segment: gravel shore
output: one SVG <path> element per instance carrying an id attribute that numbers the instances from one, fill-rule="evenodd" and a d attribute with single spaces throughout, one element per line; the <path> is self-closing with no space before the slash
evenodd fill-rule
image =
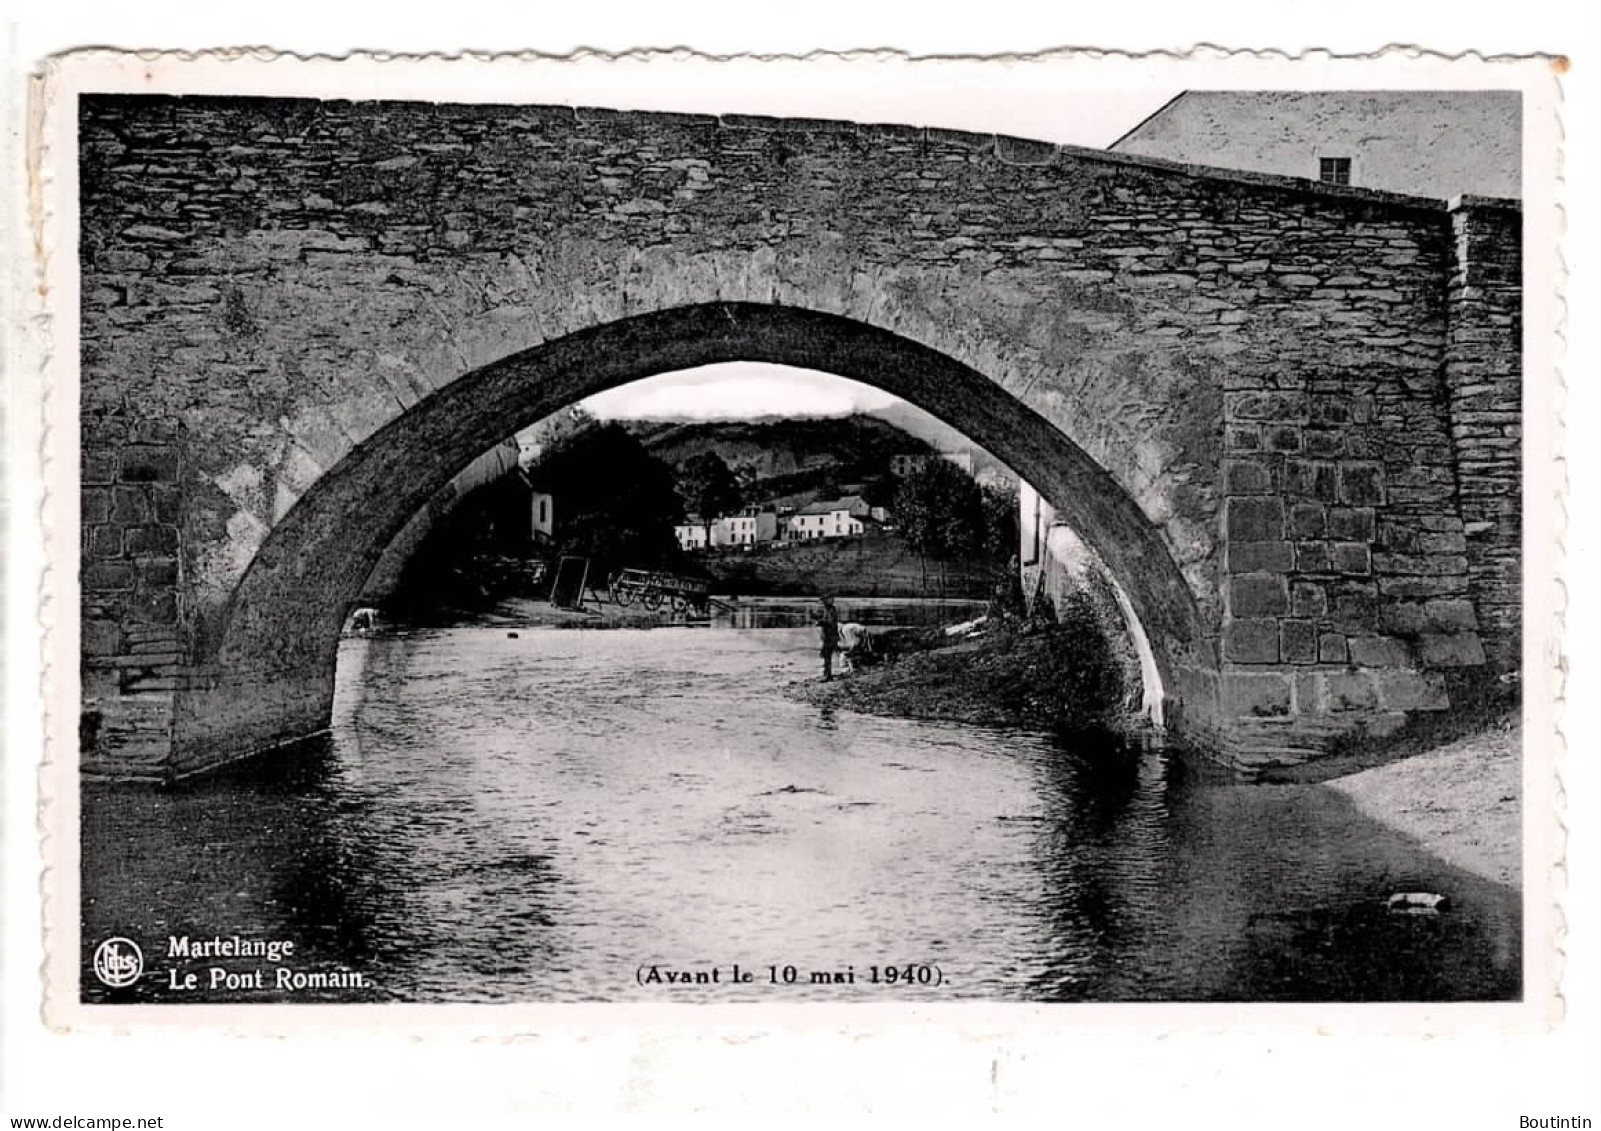
<path id="1" fill-rule="evenodd" d="M 1521 885 L 1522 823 L 1522 728 L 1514 716 L 1489 729 L 1391 763 L 1327 781 L 1326 785 L 1349 798 L 1363 813 L 1420 842 L 1430 852 L 1453 865 L 1485 879 L 1515 887 Z"/>

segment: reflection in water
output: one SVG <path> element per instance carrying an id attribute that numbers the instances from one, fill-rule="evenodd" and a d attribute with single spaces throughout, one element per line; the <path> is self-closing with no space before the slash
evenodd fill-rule
<path id="1" fill-rule="evenodd" d="M 815 634 L 804 626 L 745 631 L 727 627 L 575 632 L 457 628 L 345 641 L 333 734 L 286 757 L 170 791 L 88 788 L 84 799 L 85 959 L 106 935 L 134 937 L 154 971 L 130 991 L 107 991 L 86 975 L 87 997 L 170 999 L 163 956 L 169 935 L 294 939 L 299 966 L 363 971 L 368 986 L 310 992 L 201 992 L 198 998 L 462 1001 L 877 999 L 1135 1000 L 1503 998 L 1519 994 L 1518 897 L 1432 860 L 1319 786 L 1246 786 L 1184 773 L 1185 761 L 1156 746 L 1067 750 L 1045 735 L 822 711 L 784 697 L 782 685 L 814 674 Z M 640 965 L 725 972 L 736 962 L 761 980 L 686 989 L 637 983 Z M 1381 905 L 1392 890 L 1445 892 L 1455 907 L 1438 916 L 1392 916 Z M 870 966 L 937 964 L 945 980 L 939 988 L 871 985 Z M 855 983 L 812 985 L 808 972 L 849 970 Z M 766 968 L 797 967 L 796 984 L 770 985 Z M 806 617 L 805 602 L 771 616 Z"/>

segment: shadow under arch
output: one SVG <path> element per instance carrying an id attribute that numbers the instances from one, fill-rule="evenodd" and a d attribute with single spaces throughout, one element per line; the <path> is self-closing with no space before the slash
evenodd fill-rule
<path id="1" fill-rule="evenodd" d="M 1149 639 L 1165 690 L 1173 695 L 1177 663 L 1208 646 L 1199 607 L 1159 531 L 1117 481 L 1057 428 L 989 378 L 940 352 L 889 331 L 840 316 L 778 305 L 720 302 L 663 309 L 578 331 L 470 372 L 428 397 L 355 447 L 308 490 L 268 534 L 201 648 L 201 662 L 224 672 L 241 669 L 287 677 L 289 695 L 306 695 L 326 682 L 330 698 L 342 619 L 389 541 L 436 490 L 487 447 L 555 411 L 606 389 L 664 373 L 729 361 L 767 362 L 821 371 L 878 387 L 952 424 L 1030 480 L 1118 578 Z M 327 703 L 295 709 L 302 730 L 312 714 L 327 718 Z M 281 733 L 268 742 L 300 736 Z"/>

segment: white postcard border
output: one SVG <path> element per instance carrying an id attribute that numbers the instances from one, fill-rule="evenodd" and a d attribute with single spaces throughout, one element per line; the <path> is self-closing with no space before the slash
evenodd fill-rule
<path id="1" fill-rule="evenodd" d="M 120 1030 L 147 1024 L 217 1027 L 237 1032 L 288 1033 L 326 1024 L 429 1034 L 439 1027 L 503 1037 L 526 1029 L 577 1026 L 597 1030 L 718 1026 L 754 1035 L 776 1028 L 855 1030 L 930 1023 L 974 1033 L 1095 1025 L 1198 1034 L 1221 1027 L 1240 1033 L 1292 1026 L 1327 1032 L 1448 1033 L 1542 1029 L 1557 1020 L 1560 835 L 1556 706 L 1561 690 L 1557 549 L 1561 528 L 1560 424 L 1558 208 L 1558 83 L 1547 60 L 1446 60 L 1419 53 L 1396 53 L 1377 59 L 1279 58 L 1201 51 L 1194 58 L 1061 55 L 1028 60 L 1023 85 L 1056 82 L 1058 73 L 1103 89 L 1164 81 L 1155 74 L 1184 72 L 1173 85 L 1248 88 L 1404 88 L 1512 86 L 1525 93 L 1525 657 L 1525 1003 L 1444 1005 L 1198 1006 L 800 1005 L 438 1006 L 89 1006 L 77 1002 L 76 672 L 77 668 L 77 262 L 75 253 L 75 116 L 64 109 L 79 91 L 96 90 L 575 103 L 629 109 L 691 109 L 824 117 L 805 96 L 807 83 L 838 89 L 845 68 L 877 68 L 886 84 L 940 74 L 929 86 L 949 88 L 952 71 L 998 65 L 959 60 L 913 62 L 893 56 L 712 62 L 675 54 L 650 58 L 400 60 L 371 58 L 297 60 L 247 53 L 230 58 L 75 54 L 53 62 L 43 89 L 44 158 L 39 181 L 47 265 L 50 339 L 46 476 L 48 725 L 43 817 L 46 826 L 49 1019 L 62 1028 Z M 785 93 L 753 97 L 758 80 Z M 907 120 L 877 107 L 870 120 Z M 1088 62 L 1100 73 L 1085 81 L 1077 70 Z M 998 123 L 987 132 L 1016 132 Z"/>

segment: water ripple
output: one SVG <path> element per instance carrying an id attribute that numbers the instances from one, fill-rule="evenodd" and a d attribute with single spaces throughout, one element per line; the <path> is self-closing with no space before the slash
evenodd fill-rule
<path id="1" fill-rule="evenodd" d="M 1518 993 L 1517 898 L 1431 860 L 1318 787 L 1248 787 L 1179 773 L 1164 749 L 1068 749 L 1042 735 L 822 711 L 784 697 L 785 683 L 814 676 L 815 638 L 807 627 L 507 634 L 470 626 L 345 642 L 333 732 L 322 754 L 275 773 L 226 777 L 167 794 L 85 791 L 85 936 L 165 937 L 167 930 L 293 938 L 314 958 L 367 970 L 377 1000 L 1075 1000 L 1504 997 Z M 637 984 L 636 969 L 650 963 L 759 971 L 758 981 L 690 989 Z M 1443 891 L 1454 908 L 1431 919 L 1380 913 L 1391 890 Z M 937 963 L 945 981 L 937 988 L 871 982 L 869 971 Z M 854 982 L 813 981 L 810 974 L 850 968 Z"/>

